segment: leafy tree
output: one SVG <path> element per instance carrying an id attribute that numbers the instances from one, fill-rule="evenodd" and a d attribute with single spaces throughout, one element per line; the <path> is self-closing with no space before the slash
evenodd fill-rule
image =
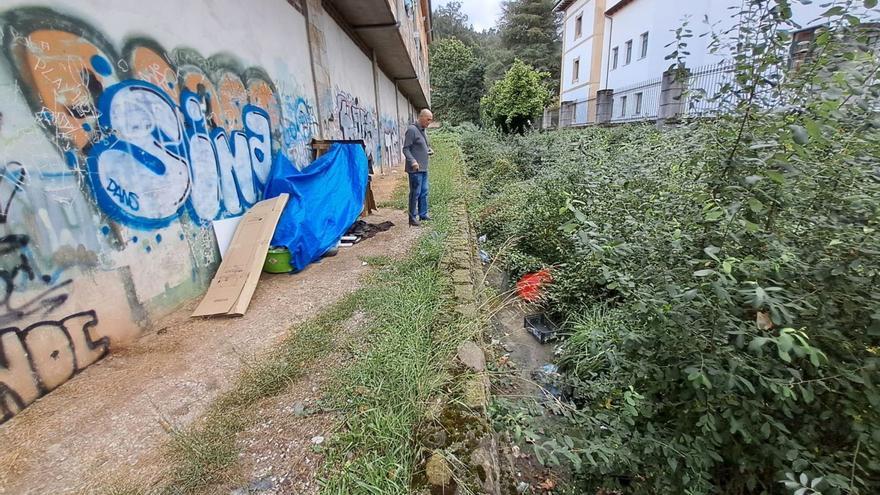
<path id="1" fill-rule="evenodd" d="M 485 87 L 502 78 L 514 59 L 513 53 L 503 45 L 501 37 L 497 28 L 493 28 L 480 32 L 476 31 L 469 22 L 468 16 L 461 11 L 462 2 L 454 1 L 434 10 L 433 17 L 433 36 L 436 41 L 451 38 L 458 39 L 473 50 L 474 55 L 484 68 Z"/>
<path id="2" fill-rule="evenodd" d="M 543 81 L 549 75 L 545 72 L 538 71 L 517 58 L 502 80 L 496 82 L 486 96 L 482 98 L 480 106 L 485 122 L 499 128 L 506 133 L 517 133 L 522 134 L 532 126 L 550 100 L 550 93 Z"/>
<path id="3" fill-rule="evenodd" d="M 542 72 L 546 72 L 545 81 L 552 84 L 558 83 L 561 69 L 561 17 L 552 11 L 557 0 L 506 0 L 502 5 L 502 13 L 499 25 L 499 32 L 503 46 L 512 53 L 513 57 L 520 59 Z"/>
<path id="4" fill-rule="evenodd" d="M 465 121 L 478 122 L 480 101 L 485 89 L 483 78 L 484 74 L 484 67 L 476 58 L 472 49 L 460 40 L 453 37 L 438 40 L 430 45 L 431 80 L 433 107 L 439 119 L 453 124 L 457 124 Z"/>
<path id="5" fill-rule="evenodd" d="M 479 44 L 474 47 L 475 54 L 482 60 L 485 67 L 485 76 L 486 86 L 489 87 L 495 82 L 503 78 L 506 72 L 511 66 L 515 58 L 514 53 L 504 45 L 499 31 L 496 27 L 480 33 Z"/>
<path id="6" fill-rule="evenodd" d="M 461 11 L 462 2 L 458 1 L 452 1 L 445 5 L 441 6 L 434 10 L 432 18 L 432 32 L 435 40 L 440 40 L 448 38 L 456 38 L 469 45 L 473 45 L 477 43 L 478 34 L 473 28 L 469 22 L 468 16 Z"/>

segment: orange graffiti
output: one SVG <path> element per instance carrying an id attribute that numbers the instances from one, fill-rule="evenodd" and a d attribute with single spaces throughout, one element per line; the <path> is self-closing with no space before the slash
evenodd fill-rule
<path id="1" fill-rule="evenodd" d="M 279 129 L 281 125 L 281 113 L 280 104 L 274 91 L 270 85 L 265 81 L 257 79 L 250 79 L 248 82 L 248 91 L 250 103 L 264 109 L 269 115 L 272 129 Z"/>
<path id="2" fill-rule="evenodd" d="M 154 84 L 159 87 L 169 95 L 175 102 L 179 103 L 179 94 L 176 88 L 177 78 L 176 72 L 164 56 L 152 49 L 147 47 L 139 46 L 133 50 L 130 56 L 130 62 L 132 70 L 136 79 L 142 80 Z"/>
<path id="3" fill-rule="evenodd" d="M 182 76 L 182 89 L 186 89 L 192 92 L 204 97 L 206 107 L 205 116 L 208 122 L 215 127 L 219 126 L 219 114 L 217 108 L 218 93 L 214 85 L 199 68 L 191 66 L 187 66 L 180 69 Z"/>
<path id="4" fill-rule="evenodd" d="M 218 86 L 219 90 L 219 115 L 221 120 L 220 125 L 228 129 L 237 129 L 242 128 L 241 113 L 243 108 L 248 102 L 248 94 L 243 82 L 237 75 L 229 72 L 223 74 L 220 78 Z"/>
<path id="5" fill-rule="evenodd" d="M 75 148 L 82 149 L 89 141 L 88 129 L 96 126 L 97 112 L 95 99 L 105 87 L 116 82 L 113 68 L 109 62 L 110 58 L 89 41 L 68 32 L 52 30 L 38 30 L 30 34 L 28 43 L 15 47 L 16 57 L 24 76 L 29 77 L 43 107 L 37 117 L 53 125 L 59 142 L 71 143 Z M 96 56 L 107 63 L 102 68 L 106 74 L 98 74 L 92 64 Z"/>

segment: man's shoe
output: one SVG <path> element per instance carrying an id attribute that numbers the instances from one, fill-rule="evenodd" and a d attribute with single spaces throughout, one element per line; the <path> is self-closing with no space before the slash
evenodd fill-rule
<path id="1" fill-rule="evenodd" d="M 410 219 L 409 222 L 409 226 L 416 227 L 420 226 L 420 222 L 417 220 Z"/>
<path id="2" fill-rule="evenodd" d="M 429 216 L 425 216 L 420 218 L 420 221 L 430 221 L 433 219 Z"/>

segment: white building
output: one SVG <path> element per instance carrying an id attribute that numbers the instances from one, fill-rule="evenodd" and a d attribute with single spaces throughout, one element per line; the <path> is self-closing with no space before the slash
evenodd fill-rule
<path id="1" fill-rule="evenodd" d="M 554 9 L 564 15 L 563 54 L 560 88 L 561 125 L 575 125 L 593 122 L 595 118 L 597 91 L 614 89 L 613 121 L 649 119 L 656 117 L 662 74 L 673 62 L 665 58 L 675 50 L 676 30 L 686 24 L 693 35 L 687 42 L 686 66 L 709 85 L 725 59 L 724 52 L 710 53 L 711 33 L 723 33 L 736 25 L 745 0 L 559 0 Z M 822 15 L 829 7 L 827 2 L 800 3 L 795 0 L 791 3 L 793 20 L 808 35 L 810 30 L 826 22 Z M 857 12 L 862 18 L 875 18 L 877 13 Z"/>
<path id="2" fill-rule="evenodd" d="M 597 90 L 601 89 L 606 0 L 560 0 L 554 9 L 559 12 L 564 12 L 562 46 L 563 55 L 560 88 L 561 101 L 578 102 L 572 109 L 569 118 L 570 122 L 585 123 L 588 118 L 587 100 L 595 100 Z M 595 113 L 595 107 L 589 110 Z"/>

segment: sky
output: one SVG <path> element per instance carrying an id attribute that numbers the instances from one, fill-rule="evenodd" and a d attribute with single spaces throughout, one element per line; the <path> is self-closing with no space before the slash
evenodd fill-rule
<path id="1" fill-rule="evenodd" d="M 462 12 L 468 16 L 468 20 L 473 26 L 475 30 L 482 31 L 495 26 L 497 19 L 501 12 L 501 0 L 459 0 L 462 4 Z M 453 0 L 433 0 L 432 5 L 435 10 L 439 7 L 448 3 Z"/>

